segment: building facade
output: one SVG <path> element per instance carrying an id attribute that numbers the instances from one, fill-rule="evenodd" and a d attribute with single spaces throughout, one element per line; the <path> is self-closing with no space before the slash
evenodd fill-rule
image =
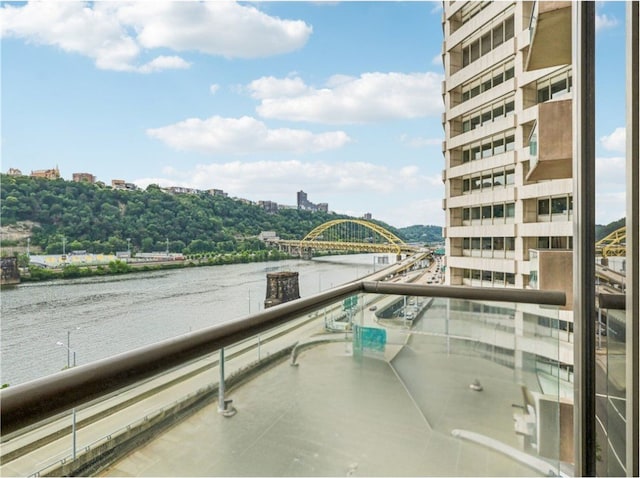
<path id="1" fill-rule="evenodd" d="M 446 138 L 444 145 L 445 167 L 444 171 L 446 224 L 445 235 L 447 254 L 446 284 L 523 288 L 531 285 L 531 250 L 572 250 L 571 105 L 571 64 L 563 64 L 526 72 L 530 36 L 529 27 L 534 2 L 445 2 L 443 57 L 446 75 L 443 93 L 445 108 L 443 122 Z"/>
<path id="2" fill-rule="evenodd" d="M 74 182 L 86 182 L 92 184 L 96 183 L 96 178 L 93 174 L 89 173 L 73 173 L 72 178 Z"/>
<path id="3" fill-rule="evenodd" d="M 445 108 L 442 120 L 445 136 L 443 145 L 445 197 L 443 203 L 446 225 L 443 231 L 446 247 L 445 284 L 476 287 L 527 288 L 565 291 L 568 303 L 553 316 L 516 305 L 510 311 L 515 340 L 503 349 L 513 367 L 533 370 L 540 383 L 557 376 L 557 397 L 561 398 L 563 430 L 559 460 L 573 464 L 573 381 L 574 365 L 573 274 L 573 191 L 572 162 L 573 142 L 572 119 L 571 2 L 548 2 L 568 23 L 556 20 L 555 56 L 532 50 L 532 23 L 543 18 L 536 2 L 444 2 L 443 19 L 444 38 L 442 52 L 445 74 L 442 91 Z M 545 337 L 558 340 L 553 348 L 545 344 Z"/>
<path id="4" fill-rule="evenodd" d="M 31 170 L 31 177 L 35 178 L 39 178 L 51 180 L 60 178 L 60 173 L 57 165 L 55 168 L 43 170 Z"/>

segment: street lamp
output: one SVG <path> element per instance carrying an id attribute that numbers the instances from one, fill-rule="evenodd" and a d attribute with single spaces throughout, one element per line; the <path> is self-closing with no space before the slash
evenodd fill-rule
<path id="1" fill-rule="evenodd" d="M 77 452 L 76 423 L 76 410 L 75 406 L 72 410 L 72 457 L 75 461 Z M 76 352 L 60 341 L 56 341 L 56 345 L 65 347 L 68 351 L 68 358 L 71 351 L 73 354 L 73 367 L 77 366 L 76 365 Z M 71 332 L 68 330 L 68 339 Z M 67 367 L 69 369 L 69 359 Z M 79 330 L 79 327 L 75 328 Z"/>
<path id="2" fill-rule="evenodd" d="M 70 342 L 70 337 L 72 330 L 78 330 L 81 328 L 78 326 L 71 330 L 67 330 L 67 343 L 65 347 L 66 347 L 68 351 L 67 356 L 67 368 L 70 368 L 70 355 L 72 351 L 74 354 L 74 367 L 75 365 L 75 352 L 71 349 Z M 58 341 L 58 345 L 61 345 L 60 341 L 59 343 Z"/>
<path id="3" fill-rule="evenodd" d="M 67 349 L 68 353 L 68 359 L 67 368 L 70 368 L 69 359 L 69 354 L 72 353 L 73 353 L 73 367 L 77 366 L 76 365 L 76 352 L 60 341 L 56 342 L 56 345 L 65 347 Z"/>

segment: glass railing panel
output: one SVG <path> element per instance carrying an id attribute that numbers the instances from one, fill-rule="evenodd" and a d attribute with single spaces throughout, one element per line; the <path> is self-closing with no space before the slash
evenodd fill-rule
<path id="1" fill-rule="evenodd" d="M 619 310 L 603 308 L 598 310 L 598 320 L 596 326 L 596 412 L 598 424 L 598 438 L 596 464 L 598 471 L 604 476 L 623 476 L 627 473 L 625 468 L 626 460 L 625 430 L 626 426 L 626 331 L 625 310 Z"/>
<path id="2" fill-rule="evenodd" d="M 534 305 L 364 293 L 359 292 L 291 317 L 287 322 L 224 347 L 224 402 L 217 398 L 220 391 L 220 354 L 219 350 L 75 409 L 75 435 L 72 410 L 30 428 L 31 432 L 8 438 L 2 449 L 37 443 L 37 453 L 26 453 L 2 462 L 2 476 L 93 474 L 106 464 L 101 476 L 144 475 L 248 476 L 252 475 L 283 476 L 341 475 L 357 473 L 372 476 L 523 476 L 557 474 L 566 470 L 563 444 L 567 443 L 564 407 L 570 404 L 563 391 L 572 384 L 570 365 L 563 362 L 558 330 L 542 338 L 540 330 L 557 328 L 557 309 Z M 539 315 L 533 333 L 524 320 Z M 74 434 L 76 457 L 72 454 Z"/>
<path id="3" fill-rule="evenodd" d="M 485 452 L 484 459 L 492 461 L 496 467 L 475 473 L 495 475 L 529 473 L 540 474 L 564 472 L 571 468 L 573 439 L 572 416 L 572 366 L 559 360 L 561 355 L 557 331 L 542 340 L 538 334 L 530 333 L 524 325 L 524 317 L 538 314 L 550 329 L 557 328 L 557 308 L 544 308 L 534 305 L 470 301 L 436 298 L 412 328 L 406 347 L 397 355 L 392 364 L 423 412 L 433 431 L 442 437 L 449 436 L 462 441 L 467 440 Z"/>

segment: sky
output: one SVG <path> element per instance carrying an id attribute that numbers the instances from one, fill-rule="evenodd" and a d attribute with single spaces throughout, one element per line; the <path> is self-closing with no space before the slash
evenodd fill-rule
<path id="1" fill-rule="evenodd" d="M 74 172 L 89 172 L 107 184 L 118 178 L 145 188 L 149 184 L 223 190 L 231 196 L 295 206 L 297 191 L 304 190 L 312 203 L 328 203 L 331 211 L 359 217 L 367 213 L 396 227 L 423 224 L 444 225 L 442 171 L 444 167 L 441 87 L 442 9 L 441 2 L 194 2 L 123 1 L 111 2 L 44 1 L 46 2 L 0 2 L 2 123 L 1 127 L 2 173 L 16 167 L 24 173 L 58 166 L 63 177 L 70 180 Z M 603 224 L 624 217 L 624 123 L 625 119 L 624 2 L 597 3 L 597 192 L 596 221 Z"/>

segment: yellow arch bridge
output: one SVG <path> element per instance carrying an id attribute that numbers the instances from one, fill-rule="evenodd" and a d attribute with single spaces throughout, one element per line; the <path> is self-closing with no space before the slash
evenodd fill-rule
<path id="1" fill-rule="evenodd" d="M 596 243 L 596 254 L 603 257 L 622 256 L 626 256 L 626 226 L 623 226 L 597 242 Z"/>
<path id="2" fill-rule="evenodd" d="M 318 226 L 310 232 L 301 240 L 280 240 L 274 241 L 281 249 L 302 256 L 309 257 L 313 250 L 361 252 L 370 252 L 393 253 L 399 256 L 403 253 L 411 254 L 420 251 L 420 247 L 407 244 L 391 232 L 376 224 L 368 221 L 357 219 L 339 219 L 327 222 Z"/>

